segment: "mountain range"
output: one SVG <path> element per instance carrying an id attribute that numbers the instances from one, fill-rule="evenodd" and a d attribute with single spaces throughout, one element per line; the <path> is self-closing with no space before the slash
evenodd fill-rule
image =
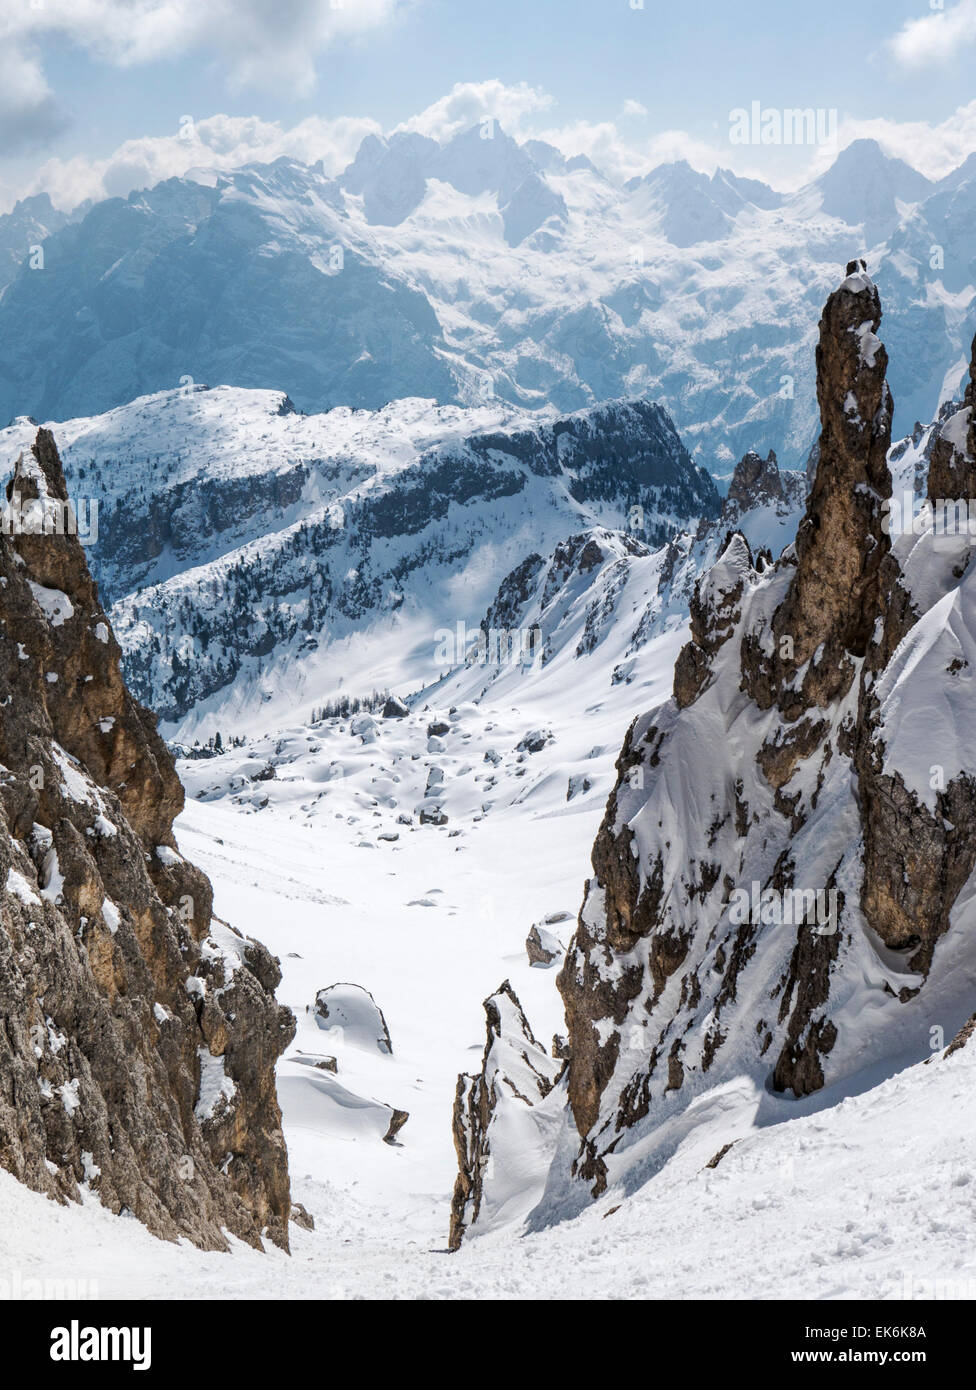
<path id="1" fill-rule="evenodd" d="M 976 266 L 967 238 L 976 200 L 975 159 L 935 184 L 865 139 L 848 146 L 825 174 L 789 196 L 723 169 L 708 177 L 680 161 L 617 185 L 585 158 L 567 159 L 543 141 L 516 142 L 495 122 L 485 122 L 442 143 L 416 134 L 367 137 L 351 165 L 337 178 L 288 158 L 224 173 L 203 170 L 63 215 L 42 198 L 21 202 L 0 224 L 0 415 L 62 420 L 104 412 L 140 396 L 194 383 L 286 391 L 298 409 L 316 414 L 335 406 L 378 409 L 399 398 L 425 397 L 444 405 L 498 402 L 522 411 L 574 412 L 612 398 L 649 396 L 666 408 L 699 464 L 724 475 L 749 448 L 775 449 L 786 467 L 802 466 L 817 434 L 812 352 L 819 306 L 840 262 L 857 248 L 886 292 L 898 434 L 933 417 L 941 401 L 957 392 L 967 363 L 964 321 L 976 291 Z M 43 249 L 43 266 L 32 266 L 31 246 Z"/>

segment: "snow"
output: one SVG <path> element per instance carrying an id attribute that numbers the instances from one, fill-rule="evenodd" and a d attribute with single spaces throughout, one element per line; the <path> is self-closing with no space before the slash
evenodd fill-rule
<path id="1" fill-rule="evenodd" d="M 194 1112 L 198 1120 L 204 1122 L 211 1119 L 221 1110 L 231 1104 L 237 1091 L 237 1083 L 226 1075 L 223 1058 L 211 1054 L 206 1046 L 199 1046 L 198 1051 L 201 1072 L 199 1093 Z"/>
<path id="2" fill-rule="evenodd" d="M 816 430 L 810 348 L 822 299 L 851 247 L 863 246 L 890 305 L 890 321 L 923 346 L 895 369 L 894 396 L 907 421 L 930 416 L 943 381 L 928 369 L 964 349 L 960 309 L 973 292 L 966 236 L 972 217 L 974 180 L 961 171 L 951 197 L 869 141 L 854 142 L 825 174 L 791 197 L 720 170 L 709 178 L 682 161 L 663 165 L 620 188 L 587 161 L 555 160 L 530 142 L 520 148 L 499 129 L 486 141 L 475 130 L 423 151 L 399 136 L 372 150 L 369 143 L 339 182 L 294 160 L 168 180 L 139 195 L 137 219 L 109 201 L 81 226 L 55 232 L 54 247 L 72 250 L 63 318 L 80 320 L 28 401 L 7 400 L 4 416 L 86 414 L 179 381 L 194 360 L 199 379 L 253 382 L 256 369 L 246 347 L 274 315 L 278 331 L 263 343 L 261 385 L 286 389 L 302 409 L 410 395 L 477 399 L 486 382 L 498 398 L 530 411 L 555 401 L 562 410 L 628 392 L 664 399 L 711 462 L 774 441 L 786 461 L 799 464 Z M 180 236 L 182 284 L 206 282 L 213 305 L 200 342 L 175 336 L 165 318 L 167 260 Z M 6 309 L 3 338 L 12 344 L 19 383 L 37 354 L 38 290 L 31 282 Z M 284 322 L 263 271 L 270 250 L 290 256 L 300 301 Z M 135 333 L 120 335 L 112 314 L 112 285 L 122 279 L 133 292 Z M 336 331 L 320 297 L 355 266 L 357 293 L 340 309 Z M 944 248 L 946 270 L 935 276 L 929 264 L 933 243 Z M 232 249 L 215 270 L 208 249 L 217 242 Z M 788 397 L 776 389 L 788 375 L 797 387 Z M 855 291 L 871 284 L 860 272 L 848 282 Z M 18 221 L 16 247 L 31 244 Z M 232 287 L 244 286 L 242 312 Z M 97 266 L 94 289 L 82 278 Z"/>
<path id="3" fill-rule="evenodd" d="M 10 867 L 7 874 L 6 883 L 6 890 L 14 895 L 26 906 L 36 905 L 41 907 L 41 900 L 34 891 L 27 879 L 18 871 Z"/>
<path id="4" fill-rule="evenodd" d="M 60 627 L 74 615 L 74 609 L 67 595 L 58 589 L 44 586 L 31 580 L 29 582 L 32 594 L 42 610 L 47 621 L 54 627 Z"/>
<path id="5" fill-rule="evenodd" d="M 969 1101 L 976 1078 L 976 1055 L 970 1045 L 948 1059 L 917 1065 L 833 1106 L 794 1103 L 789 1123 L 757 1126 L 753 1121 L 762 1099 L 747 1087 L 728 1087 L 707 1100 L 708 1120 L 635 1195 L 612 1193 L 571 1221 L 515 1239 L 505 1231 L 474 1241 L 452 1256 L 445 1252 L 446 1189 L 434 1179 L 408 1204 L 393 1190 L 379 1198 L 369 1181 L 342 1180 L 329 1169 L 293 1170 L 293 1193 L 317 1218 L 313 1233 L 291 1226 L 291 1256 L 270 1248 L 262 1255 L 233 1240 L 230 1254 L 205 1253 L 154 1239 L 138 1223 L 114 1218 L 86 1191 L 81 1206 L 57 1206 L 0 1171 L 0 1223 L 5 1261 L 28 1278 L 77 1279 L 104 1298 L 459 1299 L 782 1299 L 973 1299 L 976 1287 L 970 1232 L 976 1212 L 976 1115 Z M 392 1168 L 406 1161 L 409 1126 L 402 1133 L 404 1149 L 375 1145 Z M 732 1140 L 734 1145 L 714 1170 L 704 1165 Z"/>

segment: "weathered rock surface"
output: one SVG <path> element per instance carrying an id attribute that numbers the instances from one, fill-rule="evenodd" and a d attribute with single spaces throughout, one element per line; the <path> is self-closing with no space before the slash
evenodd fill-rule
<path id="1" fill-rule="evenodd" d="M 730 526 L 747 511 L 764 506 L 784 510 L 791 509 L 803 501 L 807 483 L 803 474 L 793 471 L 780 472 L 775 452 L 770 450 L 765 460 L 755 451 L 746 452 L 735 468 L 723 506 L 721 520 Z"/>
<path id="2" fill-rule="evenodd" d="M 929 467 L 927 496 L 933 501 L 963 498 L 976 498 L 976 338 L 974 338 L 971 371 L 962 407 L 954 411 L 943 423 L 934 442 Z"/>
<path id="3" fill-rule="evenodd" d="M 695 1096 L 734 1076 L 800 1097 L 899 1050 L 910 1036 L 924 1053 L 928 1014 L 914 1002 L 921 996 L 956 1022 L 966 990 L 966 942 L 976 935 L 972 878 L 976 856 L 976 757 L 967 682 L 976 652 L 969 635 L 976 598 L 969 570 L 974 541 L 964 533 L 942 542 L 929 531 L 889 536 L 885 513 L 892 486 L 888 463 L 891 413 L 878 291 L 857 261 L 824 309 L 816 358 L 822 426 L 810 496 L 795 541 L 774 564 L 754 554 L 745 536 L 733 531 L 690 605 L 692 640 L 677 659 L 673 699 L 633 722 L 617 763 L 618 779 L 593 851 L 593 873 L 560 977 L 569 1033 L 568 1099 L 581 1143 L 572 1171 L 600 1194 L 630 1146 L 651 1136 Z M 951 484 L 972 493 L 976 456 L 966 407 L 942 421 L 939 436 L 953 445 Z M 740 467 L 736 493 L 777 492 L 769 461 L 747 457 Z M 918 718 L 937 702 L 939 748 L 920 748 Z M 946 449 L 931 450 L 929 488 L 950 486 L 937 476 Z"/>
<path id="4" fill-rule="evenodd" d="M 76 535 L 56 533 L 67 493 L 54 439 L 41 429 L 31 455 L 19 460 L 9 489 L 27 530 L 40 520 L 39 533 L 0 535 L 0 969 L 0 1163 L 27 1185 L 60 1201 L 77 1200 L 85 1185 L 113 1212 L 133 1214 L 159 1236 L 223 1250 L 227 1231 L 256 1246 L 265 1235 L 286 1249 L 290 1201 L 286 1153 L 275 1089 L 274 1063 L 294 1034 L 293 1016 L 274 1001 L 279 966 L 264 948 L 213 918 L 211 884 L 178 851 L 171 827 L 183 804 L 183 791 L 151 715 L 130 696 L 119 671 L 120 654 Z"/>
<path id="5" fill-rule="evenodd" d="M 551 1057 L 535 1038 L 508 980 L 483 1003 L 487 1018 L 487 1040 L 479 1075 L 459 1075 L 453 1115 L 453 1135 L 459 1166 L 451 1207 L 449 1249 L 457 1250 L 469 1228 L 505 1202 L 508 1168 L 525 1168 L 531 1157 L 534 1107 L 549 1095 L 561 1070 L 561 1062 Z"/>
<path id="6" fill-rule="evenodd" d="M 548 968 L 562 956 L 564 948 L 555 934 L 538 924 L 534 924 L 527 935 L 526 942 L 526 951 L 530 965 Z"/>

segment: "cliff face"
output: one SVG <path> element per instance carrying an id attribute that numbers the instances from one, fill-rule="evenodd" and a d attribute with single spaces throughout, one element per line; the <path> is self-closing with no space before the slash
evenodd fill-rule
<path id="1" fill-rule="evenodd" d="M 744 536 L 735 533 L 698 586 L 692 606 L 692 639 L 677 661 L 673 699 L 633 722 L 617 764 L 618 779 L 594 848 L 593 867 L 577 929 L 559 979 L 569 1031 L 568 1099 L 580 1144 L 572 1170 L 598 1195 L 639 1138 L 645 1158 L 661 1126 L 699 1094 L 733 1078 L 748 1078 L 757 1089 L 804 1095 L 896 1054 L 926 1055 L 933 1019 L 951 1036 L 971 1014 L 976 984 L 976 915 L 972 877 L 976 851 L 976 738 L 970 731 L 976 585 L 969 566 L 975 540 L 965 528 L 940 537 L 929 522 L 898 530 L 888 517 L 891 412 L 879 296 L 862 263 L 854 263 L 823 311 L 817 360 L 821 422 L 817 471 L 797 538 L 774 565 L 755 559 Z M 958 497 L 976 475 L 968 415 L 943 421 L 931 459 L 952 445 Z"/>
<path id="2" fill-rule="evenodd" d="M 213 918 L 211 884 L 178 853 L 171 826 L 183 803 L 182 789 L 152 716 L 130 696 L 119 671 L 119 651 L 76 536 L 58 533 L 65 514 L 65 483 L 53 437 L 42 429 L 29 456 L 19 460 L 7 494 L 23 533 L 0 535 L 0 1009 L 0 1163 L 26 1184 L 59 1200 L 76 1200 L 85 1185 L 112 1211 L 132 1213 L 162 1238 L 185 1237 L 204 1248 L 226 1248 L 225 1230 L 257 1246 L 263 1234 L 286 1248 L 289 1199 L 287 1161 L 275 1091 L 274 1063 L 294 1033 L 292 1016 L 274 1002 L 278 965 L 265 949 Z"/>

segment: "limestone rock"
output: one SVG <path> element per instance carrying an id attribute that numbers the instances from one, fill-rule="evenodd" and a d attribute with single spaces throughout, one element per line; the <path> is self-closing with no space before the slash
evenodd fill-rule
<path id="1" fill-rule="evenodd" d="M 535 1109 L 550 1093 L 562 1068 L 535 1038 L 508 980 L 483 1003 L 487 1018 L 487 1038 L 479 1075 L 459 1075 L 453 1115 L 453 1136 L 460 1169 L 452 1198 L 449 1249 L 458 1250 L 465 1233 L 491 1206 L 491 1187 L 496 1178 L 503 1193 L 507 1168 L 512 1163 L 524 1170 L 532 1151 L 530 1135 Z"/>
<path id="2" fill-rule="evenodd" d="M 891 415 L 879 295 L 862 262 L 852 262 L 821 316 L 817 364 L 822 430 L 814 455 L 816 471 L 795 541 L 776 561 L 754 554 L 734 530 L 697 586 L 691 609 L 691 640 L 677 659 L 673 699 L 635 719 L 624 740 L 577 927 L 558 977 L 568 1025 L 567 1097 L 580 1141 L 571 1172 L 599 1194 L 608 1182 L 608 1153 L 618 1162 L 632 1143 L 649 1163 L 658 1125 L 700 1092 L 735 1077 L 802 1097 L 902 1047 L 912 1009 L 916 1036 L 924 1040 L 923 1022 L 953 997 L 947 955 L 940 970 L 939 942 L 975 927 L 954 925 L 953 907 L 970 901 L 976 855 L 976 741 L 970 740 L 969 671 L 976 659 L 969 635 L 976 594 L 969 577 L 973 543 L 964 533 L 938 552 L 932 534 L 892 537 L 885 528 Z M 928 487 L 972 489 L 971 407 L 976 389 L 976 352 L 966 405 L 941 421 L 940 437 L 953 445 L 951 479 L 934 447 Z M 733 506 L 759 488 L 776 497 L 771 464 L 755 455 L 742 460 Z M 946 733 L 937 750 L 919 749 L 918 717 L 933 702 Z"/>
<path id="3" fill-rule="evenodd" d="M 534 923 L 526 939 L 526 950 L 530 966 L 539 966 L 547 968 L 563 956 L 564 948 L 556 936 L 544 927 Z"/>
<path id="4" fill-rule="evenodd" d="M 211 884 L 178 851 L 171 827 L 183 804 L 182 789 L 152 716 L 130 696 L 119 671 L 119 650 L 77 537 L 57 530 L 67 493 L 54 438 L 41 429 L 29 457 L 19 459 L 8 492 L 21 512 L 43 520 L 37 532 L 0 538 L 0 866 L 0 1163 L 28 1186 L 62 1201 L 76 1200 L 86 1184 L 111 1211 L 132 1213 L 157 1235 L 212 1249 L 227 1249 L 226 1231 L 256 1246 L 264 1234 L 286 1248 L 290 1201 L 286 1154 L 275 1090 L 275 1062 L 294 1034 L 294 1019 L 274 998 L 279 966 L 263 947 L 213 918 Z"/>

